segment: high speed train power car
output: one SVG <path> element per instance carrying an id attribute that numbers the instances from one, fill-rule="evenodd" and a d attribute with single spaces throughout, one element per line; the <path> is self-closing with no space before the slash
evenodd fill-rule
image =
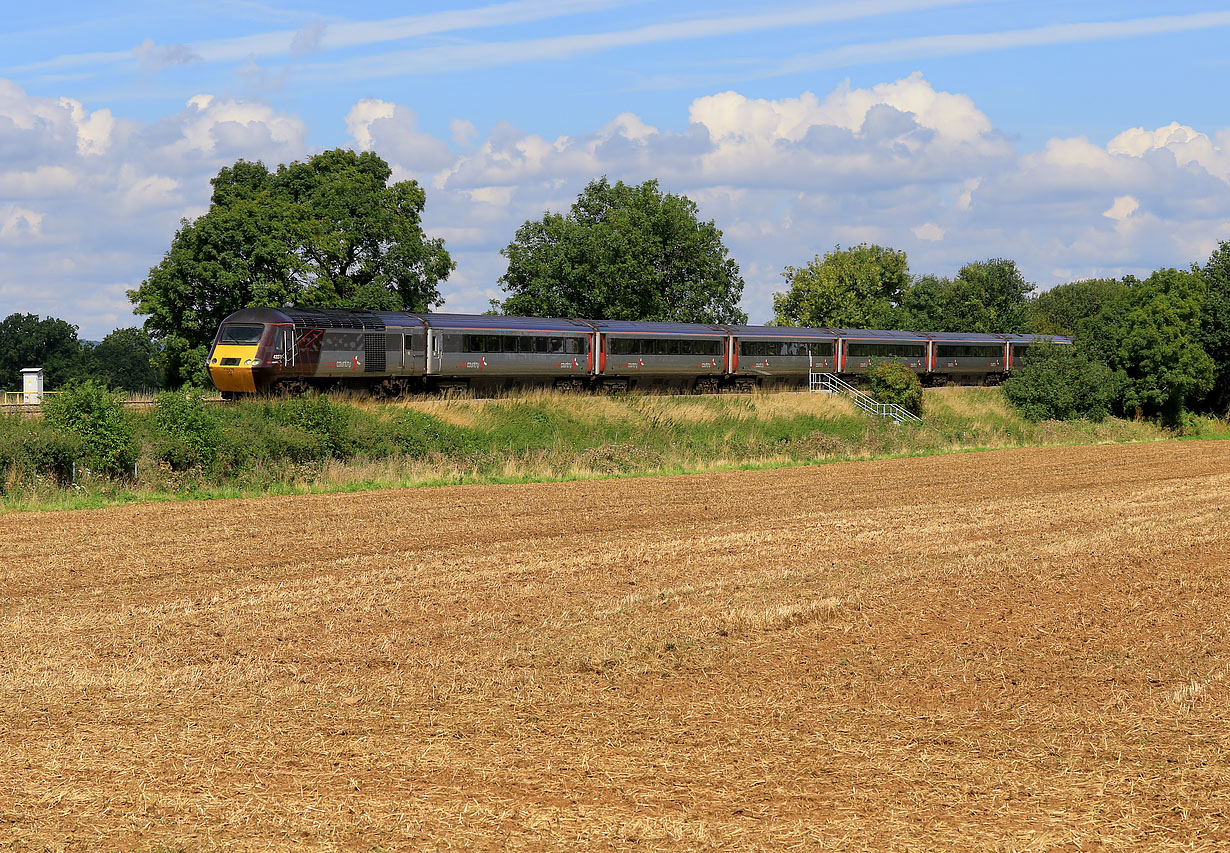
<path id="1" fill-rule="evenodd" d="M 711 391 L 783 384 L 806 384 L 812 372 L 834 373 L 853 380 L 882 360 L 898 361 L 910 367 L 926 382 L 994 383 L 1001 380 L 1036 340 L 1071 343 L 1068 337 L 1006 334 L 930 333 L 903 331 L 539 318 L 478 315 L 358 311 L 339 309 L 247 308 L 223 320 L 207 358 L 212 383 L 227 397 L 344 388 L 391 394 L 437 389 L 495 390 L 526 385 L 615 390 L 669 388 Z"/>

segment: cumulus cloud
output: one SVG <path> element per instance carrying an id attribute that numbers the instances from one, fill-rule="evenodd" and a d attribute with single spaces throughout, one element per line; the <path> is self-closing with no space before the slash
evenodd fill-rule
<path id="1" fill-rule="evenodd" d="M 1138 201 L 1130 196 L 1121 196 L 1116 198 L 1110 208 L 1104 211 L 1102 215 L 1108 218 L 1119 221 L 1126 219 L 1138 210 L 1140 206 Z"/>
<path id="2" fill-rule="evenodd" d="M 168 246 L 181 217 L 201 212 L 209 202 L 209 180 L 221 166 L 243 157 L 277 163 L 304 156 L 308 129 L 299 118 L 279 113 L 266 105 L 204 95 L 193 99 L 179 112 L 146 124 L 116 118 L 108 109 L 88 109 L 77 100 L 34 97 L 8 81 L 0 80 L 0 317 L 16 311 L 56 315 L 81 326 L 83 335 L 97 340 L 113 328 L 136 322 L 123 290 L 137 285 Z"/>
<path id="3" fill-rule="evenodd" d="M 417 113 L 409 107 L 377 99 L 368 99 L 357 102 L 351 109 L 346 118 L 347 129 L 360 150 L 378 150 L 385 159 L 401 165 L 406 173 L 416 176 L 440 169 L 453 161 L 453 155 L 448 145 L 432 135 L 419 130 Z"/>
<path id="4" fill-rule="evenodd" d="M 842 85 L 827 93 L 759 100 L 730 90 L 696 98 L 673 127 L 658 127 L 633 113 L 617 114 L 599 126 L 552 138 L 502 122 L 481 135 L 471 122 L 454 119 L 444 140 L 423 129 L 412 106 L 388 100 L 360 99 L 344 116 L 350 144 L 389 159 L 396 179 L 415 177 L 429 190 L 424 222 L 429 234 L 444 237 L 459 267 L 444 288 L 450 310 L 482 311 L 497 292 L 505 260 L 498 254 L 525 220 L 567 209 L 587 182 L 600 175 L 635 183 L 656 177 L 664 191 L 685 194 L 697 203 L 702 218 L 715 220 L 747 281 L 744 306 L 756 322 L 770 318 L 772 292 L 782 287 L 780 271 L 840 244 L 873 241 L 907 250 L 915 273 L 952 274 L 967 261 L 999 256 L 1016 258 L 1028 278 L 1046 286 L 1075 278 L 1132 273 L 1203 260 L 1230 231 L 1230 130 L 1171 124 L 1157 129 L 1129 128 L 1104 144 L 1082 137 L 1052 139 L 1036 150 L 1019 151 L 966 94 L 939 91 L 919 74 L 865 88 Z M 208 180 L 220 166 L 242 157 L 278 164 L 311 155 L 302 120 L 258 102 L 201 94 L 178 112 L 146 124 L 117 119 L 107 110 L 31 96 L 0 80 L 0 316 L 14 310 L 41 310 L 79 323 L 91 338 L 132 322 L 120 282 L 135 286 L 166 249 L 180 217 L 202 213 L 208 201 Z"/>

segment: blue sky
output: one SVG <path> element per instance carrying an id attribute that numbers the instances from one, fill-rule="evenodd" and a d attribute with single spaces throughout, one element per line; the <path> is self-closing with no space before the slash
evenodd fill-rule
<path id="1" fill-rule="evenodd" d="M 722 229 L 747 281 L 744 303 L 755 322 L 768 319 L 782 269 L 833 247 L 870 239 L 908 250 L 913 271 L 952 274 L 964 261 L 1011 256 L 1040 288 L 1078 277 L 1132 273 L 1202 261 L 1230 231 L 1230 122 L 1223 94 L 1230 89 L 1230 5 L 1193 2 L 1032 2 L 972 0 L 866 0 L 860 3 L 627 2 L 623 0 L 515 0 L 503 3 L 358 3 L 340 14 L 329 4 L 220 0 L 208 3 L 29 4 L 9 10 L 0 40 L 0 317 L 17 310 L 65 318 L 93 338 L 134 321 L 124 295 L 165 252 L 179 219 L 203 213 L 210 175 L 241 156 L 277 164 L 336 146 L 373 149 L 428 189 L 427 229 L 444 236 L 459 268 L 444 288 L 450 310 L 481 310 L 498 291 L 502 248 L 523 220 L 567 205 L 590 178 L 660 179 L 664 189 L 688 194 Z"/>

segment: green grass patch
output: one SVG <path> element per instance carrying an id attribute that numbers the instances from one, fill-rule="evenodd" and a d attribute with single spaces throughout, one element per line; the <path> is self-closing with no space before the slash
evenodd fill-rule
<path id="1" fill-rule="evenodd" d="M 1024 420 L 997 389 L 951 388 L 926 393 L 923 424 L 901 425 L 867 417 L 841 397 L 800 393 L 705 396 L 597 396 L 543 392 L 490 400 L 429 398 L 395 402 L 327 398 L 244 401 L 218 406 L 182 395 L 161 395 L 150 408 L 122 412 L 135 449 L 136 473 L 95 470 L 84 437 L 47 418 L 8 414 L 0 416 L 0 509 L 91 508 L 137 501 L 217 498 L 451 484 L 525 482 L 753 469 L 1008 447 L 1152 441 L 1176 437 L 1230 439 L 1230 423 L 1210 418 L 1188 418 L 1180 431 L 1167 431 L 1153 423 L 1107 419 L 1098 423 Z"/>

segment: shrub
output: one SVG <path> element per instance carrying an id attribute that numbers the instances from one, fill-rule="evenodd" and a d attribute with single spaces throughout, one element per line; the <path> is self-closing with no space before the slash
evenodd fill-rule
<path id="1" fill-rule="evenodd" d="M 346 406 L 332 403 L 327 396 L 317 395 L 291 398 L 271 404 L 268 410 L 273 421 L 284 426 L 294 427 L 318 439 L 325 447 L 329 456 L 342 459 L 354 454 L 355 436 L 351 421 L 351 410 Z"/>
<path id="2" fill-rule="evenodd" d="M 95 472 L 110 475 L 122 474 L 131 469 L 137 457 L 137 446 L 133 427 L 121 404 L 119 394 L 108 389 L 105 384 L 92 380 L 71 385 L 57 395 L 46 398 L 42 405 L 45 421 L 49 426 L 76 435 L 81 441 L 82 461 Z"/>
<path id="3" fill-rule="evenodd" d="M 176 392 L 165 392 L 157 396 L 153 420 L 155 425 L 154 455 L 178 472 L 195 467 L 208 468 L 218 459 L 220 431 L 218 419 L 203 401 L 200 391 Z"/>
<path id="4" fill-rule="evenodd" d="M 0 420 L 0 490 L 8 479 L 25 475 L 46 476 L 60 483 L 70 482 L 73 462 L 82 457 L 82 447 L 77 435 L 50 426 L 43 420 L 21 416 L 8 416 Z"/>
<path id="5" fill-rule="evenodd" d="M 1018 370 L 1014 370 L 1004 386 L 1005 395 L 1024 417 L 1032 421 L 1086 419 L 1096 422 L 1103 420 L 1108 414 L 1122 387 L 1124 377 L 1114 373 L 1104 364 L 1090 359 L 1072 345 L 1058 345 L 1044 342 L 1031 345 L 1027 362 Z"/>
<path id="6" fill-rule="evenodd" d="M 874 365 L 866 375 L 866 390 L 880 403 L 895 403 L 913 414 L 921 417 L 923 393 L 922 385 L 913 369 L 897 361 L 884 361 Z"/>

